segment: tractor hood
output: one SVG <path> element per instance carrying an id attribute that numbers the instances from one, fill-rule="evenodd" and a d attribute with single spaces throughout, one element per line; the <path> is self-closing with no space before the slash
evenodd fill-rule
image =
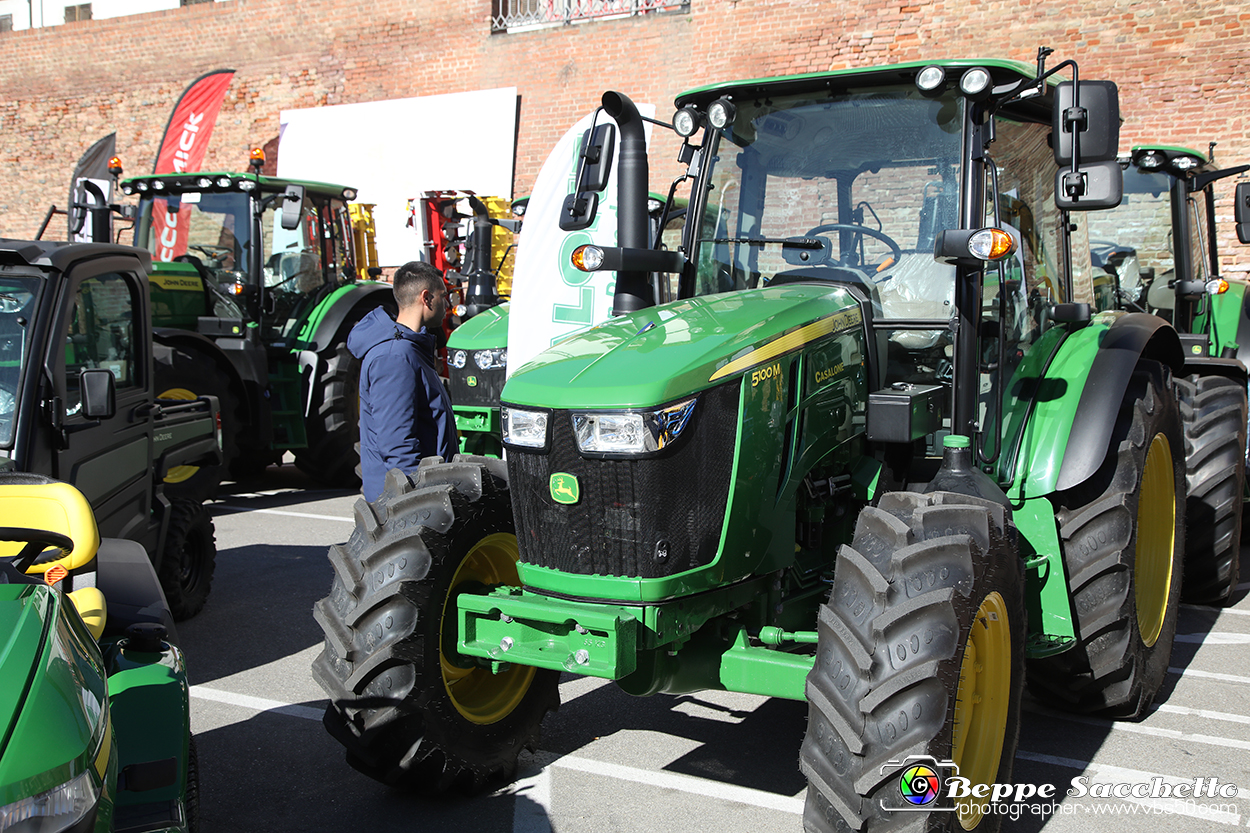
<path id="1" fill-rule="evenodd" d="M 507 404 L 548 408 L 638 408 L 665 404 L 732 379 L 827 334 L 862 326 L 858 302 L 844 287 L 795 284 L 682 300 L 620 316 L 565 339 L 516 370 L 504 388 L 501 398 Z"/>
<path id="2" fill-rule="evenodd" d="M 108 736 L 105 674 L 97 647 L 75 612 L 64 609 L 65 596 L 43 585 L 1 584 L 0 589 L 0 724 L 4 746 L 0 750 L 0 806 L 54 789 L 94 766 L 102 778 L 112 744 Z"/>
<path id="3" fill-rule="evenodd" d="M 509 304 L 501 304 L 483 310 L 457 327 L 448 338 L 447 347 L 449 351 L 454 349 L 473 350 L 506 347 L 509 322 Z"/>

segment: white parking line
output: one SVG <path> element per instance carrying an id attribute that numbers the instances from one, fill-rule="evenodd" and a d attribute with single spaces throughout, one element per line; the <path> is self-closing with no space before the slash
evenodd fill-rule
<path id="1" fill-rule="evenodd" d="M 798 815 L 802 815 L 805 799 L 801 796 L 786 796 L 770 792 L 674 773 L 653 771 L 572 755 L 557 756 L 539 753 L 535 759 L 547 758 L 550 762 L 547 766 L 656 787 Z"/>
<path id="2" fill-rule="evenodd" d="M 1227 614 L 1246 616 L 1250 616 L 1250 610 L 1246 610 L 1231 608 L 1223 608 L 1207 605 L 1181 604 L 1181 608 L 1220 615 Z"/>
<path id="3" fill-rule="evenodd" d="M 224 504 L 214 504 L 211 508 L 224 510 L 233 513 L 259 513 L 313 519 L 338 521 L 350 523 L 355 523 L 354 517 L 350 517 L 298 512 L 274 509 L 241 507 Z"/>
<path id="4" fill-rule="evenodd" d="M 1250 684 L 1250 677 L 1210 672 L 1194 669 L 1183 669 L 1176 667 L 1168 667 L 1168 673 L 1172 674 L 1209 679 L 1245 685 Z"/>
<path id="5" fill-rule="evenodd" d="M 1150 783 L 1156 777 L 1168 784 L 1193 784 L 1194 780 L 1152 772 L 1119 767 L 1063 757 L 1017 750 L 1016 759 L 1023 759 L 1081 771 L 1090 776 L 1099 776 L 1098 783 Z M 1128 801 L 1174 813 L 1240 827 L 1241 814 L 1215 811 L 1181 800 L 1131 798 L 1115 799 L 1115 801 Z M 1250 797 L 1250 791 L 1238 789 L 1237 798 Z M 1063 796 L 1056 796 L 1056 800 L 1062 800 Z"/>
<path id="6" fill-rule="evenodd" d="M 1160 704 L 1151 710 L 1155 711 L 1188 716 L 1200 717 L 1206 719 L 1244 724 L 1250 725 L 1250 717 L 1242 715 L 1204 710 L 1166 704 Z"/>
<path id="7" fill-rule="evenodd" d="M 206 687 L 202 685 L 194 685 L 189 687 L 190 696 L 201 699 L 237 706 L 259 712 L 269 712 L 318 721 L 322 720 L 323 710 L 286 703 L 279 701 L 234 693 Z"/>
<path id="8" fill-rule="evenodd" d="M 1099 727 L 1113 733 L 1127 733 L 1179 740 L 1186 742 L 1246 751 L 1250 751 L 1250 741 L 1202 734 L 1197 734 L 1151 726 L 1139 723 L 1130 723 L 1102 718 L 1073 714 L 1030 703 L 1025 705 L 1026 710 L 1053 718 L 1080 724 Z"/>
<path id="9" fill-rule="evenodd" d="M 1175 634 L 1174 641 L 1182 643 L 1218 645 L 1245 645 L 1250 644 L 1250 634 L 1243 633 L 1223 632 L 1211 631 L 1213 632 L 1179 633 Z"/>

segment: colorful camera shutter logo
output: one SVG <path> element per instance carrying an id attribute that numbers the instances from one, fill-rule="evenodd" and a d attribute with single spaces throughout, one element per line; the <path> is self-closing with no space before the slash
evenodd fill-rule
<path id="1" fill-rule="evenodd" d="M 908 803 L 918 806 L 927 806 L 932 803 L 938 798 L 941 788 L 941 779 L 937 772 L 929 766 L 918 764 L 905 769 L 899 781 L 899 789 L 902 796 Z"/>

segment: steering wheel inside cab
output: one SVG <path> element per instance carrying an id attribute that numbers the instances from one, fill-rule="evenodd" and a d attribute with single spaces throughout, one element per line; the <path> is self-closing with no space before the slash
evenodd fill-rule
<path id="1" fill-rule="evenodd" d="M 817 240 L 821 248 L 786 247 L 783 251 L 783 257 L 787 263 L 800 266 L 834 266 L 861 270 L 870 274 L 880 273 L 898 263 L 902 256 L 901 247 L 889 236 L 875 229 L 855 224 L 832 223 L 819 225 L 808 231 L 805 236 Z M 860 262 L 859 252 L 861 251 L 864 237 L 871 237 L 884 243 L 889 249 L 888 257 L 865 264 Z M 833 255 L 833 240 L 827 235 L 832 232 L 839 233 L 838 256 Z M 842 233 L 849 233 L 851 239 L 847 242 Z"/>

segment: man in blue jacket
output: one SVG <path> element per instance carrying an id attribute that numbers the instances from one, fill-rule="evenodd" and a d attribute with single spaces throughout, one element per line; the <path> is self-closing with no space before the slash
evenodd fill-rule
<path id="1" fill-rule="evenodd" d="M 386 472 L 395 467 L 410 475 L 424 457 L 438 456 L 450 461 L 459 449 L 452 406 L 437 371 L 435 331 L 440 327 L 447 308 L 447 291 L 442 276 L 431 264 L 414 261 L 399 267 L 392 280 L 399 313 L 394 320 L 381 306 L 371 311 L 352 329 L 347 341 L 348 350 L 362 361 L 359 385 L 361 467 L 364 497 L 372 503 L 382 494 Z"/>

